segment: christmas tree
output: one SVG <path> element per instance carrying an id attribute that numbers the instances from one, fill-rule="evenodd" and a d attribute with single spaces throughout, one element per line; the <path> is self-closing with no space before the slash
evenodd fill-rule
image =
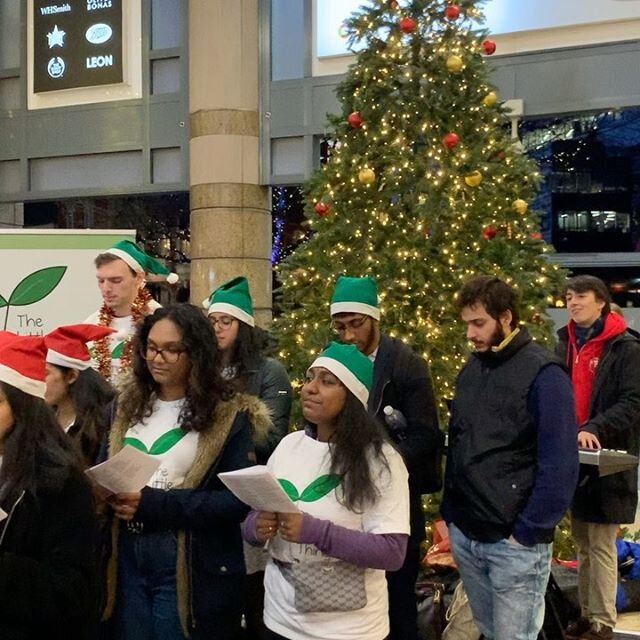
<path id="1" fill-rule="evenodd" d="M 351 47 L 359 47 L 356 60 L 337 89 L 343 113 L 329 118 L 335 132 L 330 159 L 312 177 L 306 189 L 305 215 L 311 228 L 310 238 L 278 267 L 281 284 L 277 298 L 281 313 L 273 326 L 280 339 L 280 354 L 292 374 L 302 374 L 316 353 L 332 338 L 328 304 L 338 275 L 374 276 L 380 292 L 383 330 L 408 342 L 429 361 L 443 412 L 457 372 L 469 353 L 465 333 L 454 304 L 455 295 L 465 280 L 478 274 L 493 274 L 515 285 L 521 296 L 522 317 L 538 340 L 551 340 L 552 330 L 543 312 L 556 304 L 565 273 L 544 255 L 552 250 L 541 238 L 538 215 L 529 208 L 539 180 L 535 165 L 511 139 L 508 113 L 491 83 L 487 59 L 497 48 L 484 28 L 479 0 L 460 0 L 455 4 L 438 0 L 371 0 L 344 24 Z"/>

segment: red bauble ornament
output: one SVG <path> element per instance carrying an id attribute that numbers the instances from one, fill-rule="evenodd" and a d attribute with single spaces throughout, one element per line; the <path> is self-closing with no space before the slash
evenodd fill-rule
<path id="1" fill-rule="evenodd" d="M 450 149 L 454 149 L 459 143 L 460 139 L 459 135 L 454 132 L 450 132 L 443 136 L 442 141 L 445 146 Z"/>
<path id="2" fill-rule="evenodd" d="M 359 111 L 355 111 L 350 113 L 347 119 L 350 126 L 354 128 L 361 128 L 364 122 L 364 119 Z"/>
<path id="3" fill-rule="evenodd" d="M 460 6 L 453 4 L 446 7 L 445 12 L 445 17 L 448 19 L 453 21 L 459 19 L 461 12 Z"/>
<path id="4" fill-rule="evenodd" d="M 485 40 L 482 44 L 484 51 L 487 55 L 491 55 L 496 51 L 497 47 L 495 41 L 489 40 Z"/>
<path id="5" fill-rule="evenodd" d="M 490 240 L 496 237 L 497 233 L 497 229 L 492 225 L 489 225 L 483 229 L 483 236 L 486 240 Z"/>
<path id="6" fill-rule="evenodd" d="M 390 8 L 394 10 L 398 8 L 398 2 L 395 0 L 391 0 L 389 4 L 390 6 Z"/>
<path id="7" fill-rule="evenodd" d="M 541 232 L 532 232 L 530 235 L 531 239 L 536 240 L 542 240 L 543 238 L 543 237 Z"/>
<path id="8" fill-rule="evenodd" d="M 400 30 L 407 34 L 415 32 L 417 28 L 418 24 L 414 18 L 410 17 L 404 17 L 398 22 Z"/>
<path id="9" fill-rule="evenodd" d="M 317 214 L 322 217 L 328 214 L 330 208 L 329 204 L 326 203 L 322 201 L 318 201 L 314 206 L 314 208 Z"/>

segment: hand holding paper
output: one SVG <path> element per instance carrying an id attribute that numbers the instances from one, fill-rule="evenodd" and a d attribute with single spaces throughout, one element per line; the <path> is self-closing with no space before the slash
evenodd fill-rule
<path id="1" fill-rule="evenodd" d="M 110 493 L 132 493 L 140 491 L 147 483 L 160 465 L 160 460 L 129 445 L 125 445 L 121 451 L 107 461 L 85 470 L 91 480 Z"/>

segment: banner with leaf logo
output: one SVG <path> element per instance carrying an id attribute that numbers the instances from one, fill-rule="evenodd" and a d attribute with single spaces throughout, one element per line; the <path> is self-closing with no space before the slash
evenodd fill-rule
<path id="1" fill-rule="evenodd" d="M 82 322 L 102 304 L 95 276 L 94 260 L 97 254 L 107 249 L 123 238 L 135 240 L 135 230 L 17 230 L 0 230 L 0 328 L 22 334 L 42 335 L 61 325 Z"/>

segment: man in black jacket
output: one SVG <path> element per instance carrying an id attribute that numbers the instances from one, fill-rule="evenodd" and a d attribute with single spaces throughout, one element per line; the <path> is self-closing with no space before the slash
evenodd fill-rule
<path id="1" fill-rule="evenodd" d="M 415 587 L 419 566 L 419 547 L 425 536 L 425 522 L 421 498 L 421 494 L 437 491 L 440 487 L 440 454 L 442 450 L 443 435 L 439 428 L 432 382 L 427 363 L 402 341 L 381 333 L 379 325 L 380 314 L 376 283 L 371 277 L 340 277 L 337 281 L 331 303 L 333 325 L 342 342 L 353 344 L 374 362 L 373 388 L 368 403 L 369 411 L 378 417 L 400 449 L 409 473 L 411 520 L 411 535 L 404 565 L 399 571 L 387 573 L 390 622 L 390 640 L 417 640 L 417 617 Z M 385 412 L 393 413 L 386 421 Z"/>
<path id="2" fill-rule="evenodd" d="M 568 325 L 559 331 L 558 353 L 569 368 L 575 392 L 579 429 L 577 437 L 579 446 L 584 448 L 625 450 L 638 455 L 640 431 L 640 340 L 628 331 L 623 317 L 610 312 L 610 296 L 606 285 L 595 276 L 581 275 L 568 280 L 566 291 L 566 302 L 570 317 Z M 567 628 L 567 637 L 585 640 L 611 640 L 616 620 L 617 557 L 615 540 L 620 523 L 632 523 L 635 518 L 637 502 L 637 467 L 600 478 L 595 467 L 583 469 L 572 506 L 572 533 L 578 547 L 581 617 Z"/>
<path id="3" fill-rule="evenodd" d="M 524 326 L 520 326 L 516 292 L 504 282 L 492 276 L 480 276 L 465 283 L 458 297 L 462 320 L 467 326 L 467 336 L 476 348 L 457 378 L 451 416 L 444 494 L 441 511 L 448 525 L 452 550 L 468 595 L 475 622 L 484 636 L 497 640 L 536 640 L 544 616 L 544 596 L 549 574 L 554 527 L 568 509 L 576 484 L 578 472 L 577 429 L 571 383 L 561 364 L 549 351 L 533 341 Z"/>

